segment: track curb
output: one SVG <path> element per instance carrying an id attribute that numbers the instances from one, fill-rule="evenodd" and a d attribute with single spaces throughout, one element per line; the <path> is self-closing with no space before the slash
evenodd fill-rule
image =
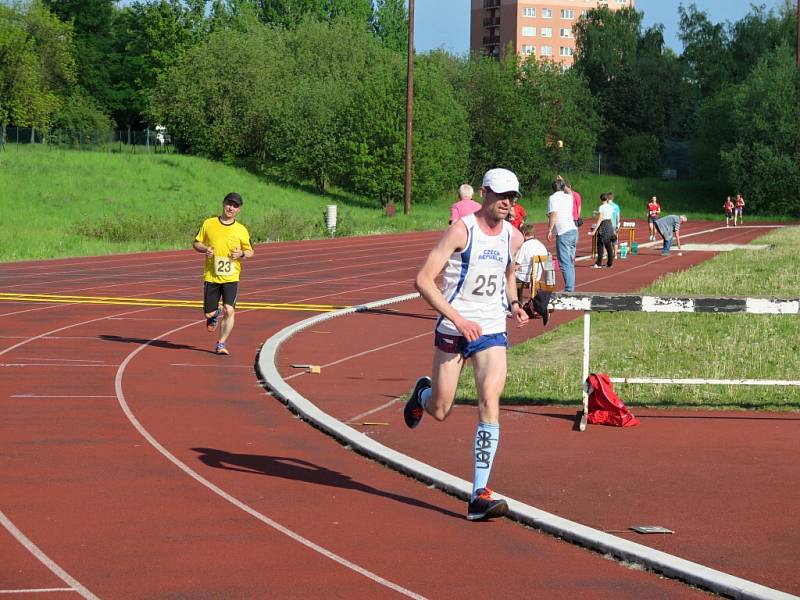
<path id="1" fill-rule="evenodd" d="M 261 385 L 301 418 L 345 445 L 365 456 L 462 499 L 468 500 L 472 487 L 471 483 L 383 445 L 364 434 L 327 414 L 285 382 L 276 367 L 277 352 L 281 344 L 305 329 L 328 320 L 418 298 L 420 294 L 414 293 L 356 306 L 316 316 L 286 327 L 265 341 L 258 353 L 255 366 Z M 798 600 L 800 597 L 758 584 L 592 528 L 547 512 L 500 494 L 494 495 L 507 500 L 509 507 L 507 517 L 568 541 L 627 562 L 642 565 L 648 569 L 731 598 L 750 600 Z"/>

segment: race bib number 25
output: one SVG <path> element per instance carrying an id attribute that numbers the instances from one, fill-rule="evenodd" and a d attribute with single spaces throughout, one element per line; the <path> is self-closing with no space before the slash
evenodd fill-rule
<path id="1" fill-rule="evenodd" d="M 228 257 L 213 256 L 214 266 L 214 275 L 221 277 L 231 276 L 235 272 L 234 259 Z"/>
<path id="2" fill-rule="evenodd" d="M 500 286 L 500 279 L 501 275 L 495 272 L 493 273 L 486 271 L 477 270 L 469 275 L 464 285 L 462 296 L 466 299 L 474 302 L 485 303 L 490 303 L 496 301 Z"/>

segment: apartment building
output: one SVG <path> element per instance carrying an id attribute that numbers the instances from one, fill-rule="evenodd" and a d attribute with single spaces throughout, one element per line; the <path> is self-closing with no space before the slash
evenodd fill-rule
<path id="1" fill-rule="evenodd" d="M 471 20 L 470 45 L 471 51 L 497 57 L 504 53 L 509 42 L 516 54 L 551 60 L 561 63 L 565 68 L 573 64 L 575 49 L 573 26 L 585 11 L 604 5 L 613 10 L 634 6 L 634 0 L 471 0 Z"/>

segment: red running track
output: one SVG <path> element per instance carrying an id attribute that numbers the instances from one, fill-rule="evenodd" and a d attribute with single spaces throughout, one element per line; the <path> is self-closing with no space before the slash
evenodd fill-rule
<path id="1" fill-rule="evenodd" d="M 0 303 L 0 379 L 3 384 L 0 424 L 0 591 L 16 597 L 187 598 L 395 597 L 464 598 L 480 595 L 556 598 L 689 598 L 707 593 L 635 569 L 510 522 L 468 523 L 463 503 L 358 456 L 301 422 L 261 389 L 252 369 L 259 345 L 278 330 L 314 313 L 240 309 L 229 358 L 212 355 L 213 336 L 205 331 L 198 308 L 8 302 Z M 644 427 L 624 432 L 602 428 L 575 435 L 565 417 L 575 413 L 541 406 L 504 411 L 503 445 L 491 483 L 502 492 L 592 526 L 613 529 L 629 527 L 631 519 L 711 520 L 702 530 L 652 541 L 668 551 L 794 594 L 800 590 L 793 563 L 798 551 L 796 519 L 791 518 L 799 479 L 789 459 L 798 448 L 796 415 L 759 415 L 746 421 L 735 415 L 657 413 L 642 415 Z M 467 451 L 475 412 L 459 408 L 445 425 L 406 432 L 397 399 L 429 365 L 431 315 L 418 300 L 407 304 L 405 315 L 368 315 L 334 320 L 294 338 L 281 357 L 281 367 L 300 391 L 339 418 L 390 423 L 370 430 L 381 441 L 468 479 Z M 261 246 L 245 267 L 240 301 L 353 305 L 404 294 L 437 234 L 420 233 L 376 238 L 352 238 Z M 0 265 L 4 292 L 197 300 L 201 292 L 199 255 L 187 251 Z M 704 260 L 711 253 L 690 253 L 666 259 L 643 250 L 640 256 L 619 264 L 612 273 L 578 268 L 579 290 L 633 290 L 665 272 Z M 605 477 L 620 451 L 642 465 L 670 453 L 670 470 L 651 469 L 634 496 L 619 477 Z M 709 236 L 746 242 L 765 230 L 744 228 Z M 296 377 L 292 362 L 323 364 L 322 375 Z M 669 482 L 695 481 L 700 471 L 706 479 L 699 490 L 661 489 Z M 732 482 L 728 462 L 741 465 Z M 753 501 L 767 510 L 740 510 Z M 695 230 L 702 224 L 687 224 L 683 237 Z"/>

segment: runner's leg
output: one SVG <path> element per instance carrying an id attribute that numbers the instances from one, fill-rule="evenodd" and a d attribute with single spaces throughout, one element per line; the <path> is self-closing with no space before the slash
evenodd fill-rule
<path id="1" fill-rule="evenodd" d="M 500 427 L 499 422 L 499 400 L 506 380 L 507 368 L 505 347 L 495 346 L 481 351 L 472 356 L 478 397 L 478 412 L 479 420 L 476 430 L 473 451 L 473 499 L 479 490 L 487 487 L 494 459 L 499 442 Z"/>
<path id="2" fill-rule="evenodd" d="M 461 354 L 451 354 L 436 348 L 434 353 L 429 396 L 427 390 L 423 393 L 424 403 L 425 411 L 439 421 L 445 420 L 453 405 L 459 378 L 465 362 Z"/>

